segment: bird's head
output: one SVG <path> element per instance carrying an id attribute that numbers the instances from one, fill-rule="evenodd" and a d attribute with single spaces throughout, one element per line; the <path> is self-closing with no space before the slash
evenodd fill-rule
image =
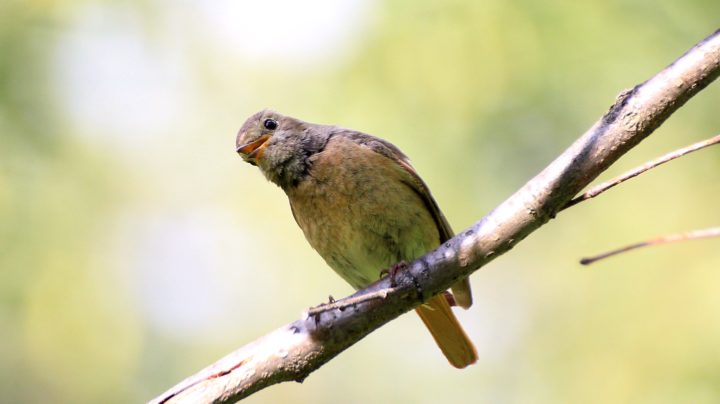
<path id="1" fill-rule="evenodd" d="M 271 181 L 285 189 L 289 186 L 297 184 L 307 174 L 310 164 L 309 158 L 324 147 L 330 132 L 327 126 L 310 124 L 291 117 L 285 116 L 270 110 L 263 110 L 249 117 L 239 130 L 236 141 L 236 152 L 248 163 L 258 166 L 265 176 Z"/>

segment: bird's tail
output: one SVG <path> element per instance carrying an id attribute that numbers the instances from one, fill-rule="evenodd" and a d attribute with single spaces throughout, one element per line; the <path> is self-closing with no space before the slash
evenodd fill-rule
<path id="1" fill-rule="evenodd" d="M 432 335 L 437 344 L 450 363 L 457 368 L 463 368 L 477 361 L 477 353 L 475 348 L 458 321 L 444 296 L 441 294 L 432 298 L 424 304 L 416 308 L 416 311 Z"/>

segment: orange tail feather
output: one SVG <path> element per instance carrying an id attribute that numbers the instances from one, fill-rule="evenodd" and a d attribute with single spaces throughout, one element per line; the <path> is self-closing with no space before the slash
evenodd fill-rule
<path id="1" fill-rule="evenodd" d="M 439 295 L 432 298 L 426 303 L 416 308 L 416 311 L 432 335 L 437 344 L 450 363 L 457 368 L 463 368 L 477 361 L 477 353 L 473 344 L 467 336 L 452 311 L 448 303 L 443 295 Z"/>

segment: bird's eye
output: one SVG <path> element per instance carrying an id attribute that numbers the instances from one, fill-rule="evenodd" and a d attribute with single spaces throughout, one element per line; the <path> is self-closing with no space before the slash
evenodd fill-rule
<path id="1" fill-rule="evenodd" d="M 264 120 L 263 125 L 266 129 L 270 130 L 274 130 L 277 128 L 278 124 L 279 123 L 275 120 L 270 118 Z"/>

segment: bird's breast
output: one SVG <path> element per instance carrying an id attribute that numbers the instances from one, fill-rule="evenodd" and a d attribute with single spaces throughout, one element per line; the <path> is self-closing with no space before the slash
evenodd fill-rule
<path id="1" fill-rule="evenodd" d="M 392 160 L 351 141 L 341 139 L 330 142 L 325 150 L 314 155 L 309 175 L 293 189 L 286 190 L 296 220 L 311 245 L 339 275 L 356 288 L 361 288 L 378 279 L 381 270 L 403 260 L 412 260 L 438 245 L 439 235 L 435 222 L 421 199 L 408 183 L 400 166 Z"/>

